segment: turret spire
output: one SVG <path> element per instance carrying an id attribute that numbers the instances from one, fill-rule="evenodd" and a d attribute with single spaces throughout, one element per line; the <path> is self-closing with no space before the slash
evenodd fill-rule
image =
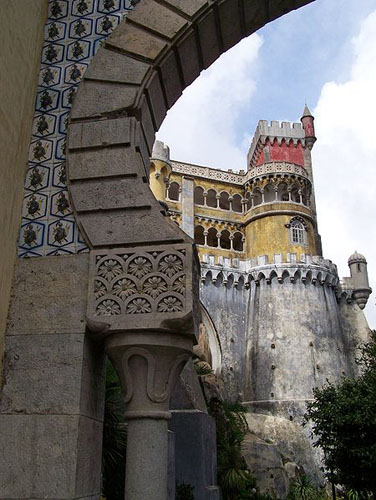
<path id="1" fill-rule="evenodd" d="M 309 109 L 306 103 L 305 106 L 301 120 L 305 134 L 305 142 L 307 147 L 311 150 L 316 140 L 314 126 L 314 118 Z"/>

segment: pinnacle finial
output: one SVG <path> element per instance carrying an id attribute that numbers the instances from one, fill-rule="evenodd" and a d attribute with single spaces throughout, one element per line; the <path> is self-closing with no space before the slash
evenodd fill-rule
<path id="1" fill-rule="evenodd" d="M 309 109 L 307 105 L 307 103 L 305 103 L 305 105 L 302 117 L 303 118 L 308 116 L 313 118 L 313 116 Z"/>

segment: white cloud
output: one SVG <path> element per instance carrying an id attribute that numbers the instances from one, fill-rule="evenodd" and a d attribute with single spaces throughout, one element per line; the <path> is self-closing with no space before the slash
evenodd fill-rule
<path id="1" fill-rule="evenodd" d="M 324 85 L 314 114 L 318 140 L 313 151 L 314 170 L 319 223 L 319 229 L 323 238 L 324 255 L 334 260 L 339 267 L 340 275 L 349 274 L 346 263 L 349 255 L 356 249 L 367 257 L 371 285 L 376 293 L 376 226 L 374 221 L 376 214 L 376 128 L 374 124 L 376 117 L 376 100 L 374 96 L 376 87 L 376 10 L 362 21 L 359 35 L 353 39 L 353 61 L 350 79 L 343 83 L 329 82 Z M 371 296 L 366 311 L 371 327 L 376 327 L 375 297 Z"/>
<path id="2" fill-rule="evenodd" d="M 244 141 L 242 137 L 237 137 L 236 124 L 243 109 L 249 102 L 256 89 L 254 75 L 256 68 L 258 53 L 262 43 L 262 38 L 256 34 L 243 40 L 230 51 L 224 54 L 189 87 L 184 91 L 183 95 L 169 112 L 167 117 L 156 137 L 171 146 L 171 157 L 177 159 L 182 159 L 187 162 L 210 165 L 220 168 L 246 169 L 246 159 L 244 153 Z M 246 137 L 248 144 L 250 137 Z"/>

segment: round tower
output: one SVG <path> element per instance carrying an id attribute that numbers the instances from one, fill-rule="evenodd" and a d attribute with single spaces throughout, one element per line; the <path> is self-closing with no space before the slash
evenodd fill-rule
<path id="1" fill-rule="evenodd" d="M 162 142 L 157 140 L 154 144 L 150 161 L 150 186 L 156 198 L 160 201 L 165 202 L 166 196 L 166 190 L 172 170 L 170 160 L 170 152 L 169 147 Z"/>
<path id="2" fill-rule="evenodd" d="M 352 296 L 361 309 L 364 309 L 372 290 L 369 286 L 367 266 L 367 262 L 365 257 L 361 254 L 356 251 L 348 258 L 348 264 L 350 269 L 351 279 L 351 285 L 353 289 Z"/>
<path id="3" fill-rule="evenodd" d="M 282 261 L 287 261 L 292 253 L 299 260 L 307 254 L 312 255 L 317 255 L 315 232 L 315 219 L 312 210 L 312 183 L 309 171 L 305 167 L 306 132 L 300 123 L 293 123 L 272 121 L 270 125 L 265 121 L 260 121 L 257 128 L 248 156 L 249 165 L 246 177 L 244 197 L 247 255 L 253 259 L 264 254 L 269 262 L 273 262 L 275 255 L 279 254 Z"/>

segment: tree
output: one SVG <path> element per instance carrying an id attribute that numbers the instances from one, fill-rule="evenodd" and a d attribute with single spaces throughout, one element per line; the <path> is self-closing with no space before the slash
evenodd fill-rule
<path id="1" fill-rule="evenodd" d="M 332 482 L 366 495 L 370 492 L 376 500 L 376 332 L 373 332 L 371 340 L 360 349 L 361 355 L 357 362 L 361 368 L 361 375 L 355 379 L 345 377 L 337 386 L 329 382 L 321 389 L 314 389 L 314 401 L 308 404 L 305 422 L 312 421 L 313 427 L 314 446 L 323 449 L 326 477 Z"/>

